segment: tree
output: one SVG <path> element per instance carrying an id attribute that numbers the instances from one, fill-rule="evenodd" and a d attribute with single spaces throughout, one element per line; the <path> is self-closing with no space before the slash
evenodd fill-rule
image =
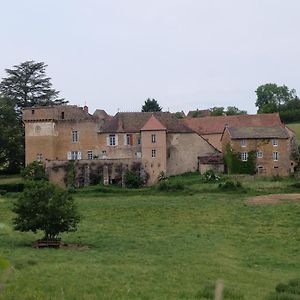
<path id="1" fill-rule="evenodd" d="M 162 110 L 162 107 L 160 107 L 158 102 L 156 101 L 158 100 L 148 98 L 145 102 L 143 106 L 142 107 L 142 112 L 158 112 Z"/>
<path id="2" fill-rule="evenodd" d="M 29 107 L 39 105 L 53 105 L 66 103 L 65 99 L 59 99 L 58 96 L 59 92 L 52 88 L 50 80 L 52 79 L 46 76 L 46 69 L 47 65 L 43 62 L 25 61 L 19 65 L 15 65 L 12 69 L 6 69 L 7 77 L 2 79 L 0 86 L 0 92 L 14 103 L 19 108 Z"/>
<path id="3" fill-rule="evenodd" d="M 32 180 L 36 181 L 41 180 L 48 180 L 48 175 L 46 172 L 44 165 L 40 162 L 34 161 L 26 166 L 21 172 L 21 176 L 25 179 L 28 180 Z"/>
<path id="4" fill-rule="evenodd" d="M 259 86 L 256 91 L 257 99 L 255 104 L 258 109 L 258 113 L 270 113 L 279 112 L 287 104 L 292 101 L 296 98 L 296 91 L 293 89 L 290 90 L 287 86 L 283 85 L 284 86 L 279 86 L 274 83 L 270 83 Z"/>
<path id="5" fill-rule="evenodd" d="M 182 119 L 186 116 L 185 115 L 183 111 L 179 112 L 174 113 L 174 116 L 178 119 Z"/>
<path id="6" fill-rule="evenodd" d="M 24 191 L 14 204 L 13 210 L 17 215 L 14 221 L 14 229 L 22 232 L 31 231 L 36 234 L 38 230 L 44 231 L 44 239 L 49 240 L 57 240 L 60 233 L 65 232 L 71 232 L 76 231 L 80 218 L 75 204 L 73 199 L 67 191 L 59 187 L 44 181 L 32 181 L 26 185 Z"/>
<path id="7" fill-rule="evenodd" d="M 224 107 L 214 107 L 210 109 L 211 112 L 211 116 L 218 116 L 225 115 Z"/>
<path id="8" fill-rule="evenodd" d="M 228 106 L 226 112 L 226 114 L 227 116 L 232 115 L 242 115 L 247 114 L 247 111 L 243 110 L 239 110 L 237 107 L 233 106 Z"/>
<path id="9" fill-rule="evenodd" d="M 13 103 L 7 98 L 0 95 L 0 171 L 6 173 L 17 173 L 22 165 L 24 160 L 24 138 L 22 132 L 22 124 L 20 119 L 16 111 Z"/>

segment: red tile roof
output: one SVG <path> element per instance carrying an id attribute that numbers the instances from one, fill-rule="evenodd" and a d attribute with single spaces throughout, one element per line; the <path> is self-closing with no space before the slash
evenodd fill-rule
<path id="1" fill-rule="evenodd" d="M 244 115 L 224 116 L 212 116 L 199 118 L 183 119 L 184 124 L 188 126 L 199 134 L 222 134 L 225 126 L 238 128 L 239 127 L 248 127 L 271 126 L 283 126 L 278 113 L 271 114 Z"/>
<path id="2" fill-rule="evenodd" d="M 147 120 L 146 124 L 140 129 L 144 131 L 151 130 L 166 130 L 166 128 L 162 123 L 158 121 L 156 117 L 153 114 L 148 121 Z"/>

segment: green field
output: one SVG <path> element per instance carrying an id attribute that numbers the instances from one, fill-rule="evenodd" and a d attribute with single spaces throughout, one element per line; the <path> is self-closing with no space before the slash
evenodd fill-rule
<path id="1" fill-rule="evenodd" d="M 82 216 L 82 221 L 77 232 L 63 235 L 63 240 L 68 243 L 78 243 L 86 247 L 78 249 L 35 249 L 31 247 L 32 242 L 42 236 L 13 231 L 11 224 L 13 216 L 10 210 L 15 194 L 8 194 L 0 198 L 0 299 L 7 299 L 159 299 L 212 299 L 205 297 L 205 287 L 214 284 L 217 280 L 222 279 L 227 290 L 226 299 L 266 299 L 277 283 L 300 277 L 300 202 L 287 202 L 277 205 L 246 205 L 244 200 L 252 195 L 298 191 L 288 186 L 296 180 L 269 181 L 265 180 L 255 181 L 244 179 L 242 184 L 246 189 L 239 192 L 219 193 L 216 184 L 202 184 L 197 174 L 179 178 L 189 186 L 187 190 L 170 193 L 147 189 L 133 191 L 98 186 L 82 189 L 74 194 Z"/>
<path id="2" fill-rule="evenodd" d="M 287 124 L 287 126 L 293 130 L 293 132 L 294 130 L 296 135 L 297 141 L 297 142 L 300 146 L 300 123 L 293 123 L 291 124 Z"/>

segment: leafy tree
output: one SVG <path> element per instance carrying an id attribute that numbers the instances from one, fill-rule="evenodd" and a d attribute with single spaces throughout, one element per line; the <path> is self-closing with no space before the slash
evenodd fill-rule
<path id="1" fill-rule="evenodd" d="M 128 171 L 125 173 L 124 180 L 126 187 L 131 188 L 138 188 L 142 186 L 143 182 L 142 178 L 135 172 L 132 171 Z"/>
<path id="2" fill-rule="evenodd" d="M 158 112 L 162 110 L 162 107 L 160 107 L 158 102 L 156 101 L 158 100 L 148 98 L 145 102 L 143 106 L 142 107 L 142 112 Z"/>
<path id="3" fill-rule="evenodd" d="M 174 116 L 178 119 L 182 119 L 186 116 L 185 115 L 183 111 L 182 112 L 178 112 L 174 113 Z"/>
<path id="4" fill-rule="evenodd" d="M 14 103 L 19 108 L 29 107 L 39 105 L 53 105 L 67 103 L 63 99 L 59 99 L 58 96 L 59 92 L 52 88 L 50 80 L 52 79 L 46 76 L 46 69 L 47 65 L 43 62 L 25 61 L 19 65 L 15 65 L 12 69 L 6 69 L 7 77 L 2 79 L 0 86 L 0 92 Z"/>
<path id="5" fill-rule="evenodd" d="M 227 116 L 232 115 L 242 115 L 247 114 L 247 111 L 243 110 L 239 110 L 237 107 L 233 106 L 228 106 L 226 112 L 226 114 Z"/>
<path id="6" fill-rule="evenodd" d="M 49 240 L 56 240 L 61 232 L 71 232 L 76 231 L 80 218 L 75 204 L 73 199 L 67 191 L 59 187 L 44 181 L 32 181 L 26 186 L 24 191 L 14 204 L 13 210 L 17 215 L 14 221 L 14 229 L 22 232 L 31 231 L 36 234 L 38 230 L 44 231 L 44 239 Z"/>
<path id="7" fill-rule="evenodd" d="M 34 161 L 26 166 L 21 172 L 21 176 L 25 179 L 30 180 L 36 180 L 34 181 L 43 180 L 48 180 L 48 176 L 45 169 L 44 165 L 40 162 Z"/>
<path id="8" fill-rule="evenodd" d="M 19 118 L 14 105 L 9 99 L 0 95 L 0 168 L 1 172 L 10 173 L 17 173 L 22 165 L 24 160 L 24 140 L 22 132 L 22 124 L 20 118 Z"/>
<path id="9" fill-rule="evenodd" d="M 295 100 L 296 96 L 296 91 L 293 89 L 290 90 L 287 86 L 283 85 L 284 86 L 279 86 L 274 83 L 270 83 L 259 86 L 256 91 L 257 99 L 255 104 L 258 108 L 258 113 L 270 113 L 279 112 L 286 105 L 291 101 Z"/>
<path id="10" fill-rule="evenodd" d="M 211 116 L 218 116 L 225 115 L 224 107 L 214 107 L 210 109 L 211 112 Z"/>

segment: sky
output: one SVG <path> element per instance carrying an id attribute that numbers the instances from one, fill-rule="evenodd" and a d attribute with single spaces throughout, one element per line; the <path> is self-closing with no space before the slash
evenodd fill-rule
<path id="1" fill-rule="evenodd" d="M 255 91 L 258 86 L 267 83 L 284 84 L 300 92 L 300 24 L 299 20 L 300 0 L 120 0 L 0 0 L 1 7 L 0 30 L 1 47 L 0 54 L 0 78 L 5 77 L 5 69 L 27 60 L 42 61 L 47 64 L 47 75 L 52 78 L 53 87 L 60 91 L 60 96 L 65 98 L 72 104 L 82 106 L 86 103 L 92 113 L 97 108 L 103 109 L 112 115 L 119 111 L 139 111 L 147 98 L 155 98 L 165 111 L 185 111 L 210 108 L 216 106 L 236 106 L 251 113 L 256 113 L 255 101 L 256 97 Z"/>

